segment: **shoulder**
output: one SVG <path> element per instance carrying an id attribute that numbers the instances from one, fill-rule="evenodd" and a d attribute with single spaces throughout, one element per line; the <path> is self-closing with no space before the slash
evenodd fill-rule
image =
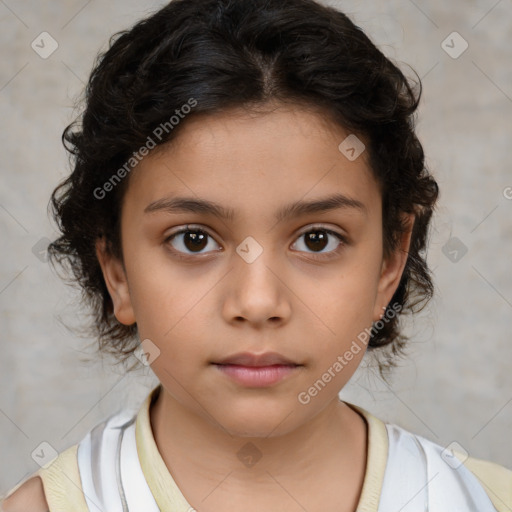
<path id="1" fill-rule="evenodd" d="M 507 507 L 512 503 L 512 470 L 505 467 L 489 461 L 468 457 L 463 463 L 478 480 L 487 493 L 499 512 L 511 510 Z M 459 459 L 463 460 L 457 452 L 454 454 L 459 455 Z"/>
<path id="2" fill-rule="evenodd" d="M 84 512 L 89 511 L 82 488 L 82 481 L 81 468 L 79 462 L 79 447 L 82 446 L 82 464 L 85 468 L 87 475 L 94 470 L 86 464 L 91 455 L 91 436 L 94 435 L 95 443 L 104 438 L 106 433 L 119 435 L 119 427 L 134 421 L 137 411 L 127 407 L 113 414 L 101 423 L 97 425 L 78 443 L 64 450 L 51 462 L 29 477 L 30 478 L 9 491 L 7 497 L 0 495 L 0 512 L 48 512 L 52 510 L 72 510 L 76 512 Z"/>
<path id="3" fill-rule="evenodd" d="M 59 454 L 54 460 L 30 476 L 26 481 L 9 491 L 0 508 L 1 512 L 48 512 L 54 510 L 73 510 L 77 512 L 87 511 L 84 498 L 81 492 L 80 477 L 76 457 L 77 445 L 73 445 Z"/>
<path id="4" fill-rule="evenodd" d="M 429 482 L 429 490 L 431 502 L 444 501 L 448 492 L 454 505 L 453 510 L 464 510 L 463 505 L 469 498 L 472 503 L 479 504 L 478 510 L 509 511 L 508 505 L 512 502 L 512 471 L 504 467 L 489 461 L 469 457 L 457 443 L 452 443 L 445 447 L 391 424 L 385 424 L 388 430 L 390 459 L 388 466 L 396 481 L 411 479 L 414 474 L 418 475 L 417 481 L 422 481 L 421 477 L 422 471 Z"/>
<path id="5" fill-rule="evenodd" d="M 49 507 L 45 495 L 42 481 L 39 476 L 34 476 L 25 482 L 19 487 L 6 499 L 1 503 L 1 510 L 4 512 L 49 512 Z"/>

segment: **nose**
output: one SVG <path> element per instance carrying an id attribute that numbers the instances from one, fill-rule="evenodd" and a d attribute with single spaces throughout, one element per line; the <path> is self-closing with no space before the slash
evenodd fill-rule
<path id="1" fill-rule="evenodd" d="M 228 323 L 248 323 L 256 327 L 261 327 L 267 324 L 278 326 L 287 322 L 291 315 L 290 292 L 283 279 L 284 273 L 270 253 L 264 250 L 256 259 L 250 262 L 237 254 L 234 255 L 234 266 L 231 271 L 229 284 L 223 307 L 223 314 Z"/>

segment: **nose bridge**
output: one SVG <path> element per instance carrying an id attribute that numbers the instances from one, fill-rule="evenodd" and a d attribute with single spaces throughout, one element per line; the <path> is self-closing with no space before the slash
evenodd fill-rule
<path id="1" fill-rule="evenodd" d="M 248 236 L 236 247 L 235 270 L 237 276 L 236 280 L 242 284 L 250 284 L 251 288 L 259 285 L 272 287 L 277 286 L 276 277 L 271 269 L 277 265 L 277 261 L 275 252 L 270 245 L 270 237 L 258 237 L 259 241 L 252 236 Z"/>
<path id="2" fill-rule="evenodd" d="M 263 322 L 270 318 L 287 316 L 289 312 L 288 302 L 278 275 L 278 269 L 279 263 L 274 250 L 270 246 L 270 237 L 262 238 L 258 241 L 253 236 L 247 236 L 236 248 L 233 264 L 233 276 L 229 289 L 229 295 L 226 300 L 229 305 L 227 310 L 229 318 L 242 317 L 253 322 Z"/>

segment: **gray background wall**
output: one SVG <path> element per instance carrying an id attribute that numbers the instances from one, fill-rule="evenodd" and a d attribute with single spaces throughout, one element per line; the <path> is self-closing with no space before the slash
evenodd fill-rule
<path id="1" fill-rule="evenodd" d="M 424 90 L 418 132 L 427 154 L 427 163 L 441 185 L 441 198 L 428 258 L 436 276 L 436 299 L 406 328 L 413 336 L 409 358 L 403 362 L 388 387 L 369 369 L 359 371 L 341 395 L 388 421 L 392 421 L 446 446 L 455 440 L 474 457 L 489 459 L 512 468 L 512 373 L 510 369 L 512 354 L 512 274 L 510 270 L 512 247 L 512 177 L 510 158 L 512 131 L 512 0 L 432 1 L 393 0 L 384 2 L 348 0 L 330 3 L 347 12 L 392 59 L 410 64 L 423 80 Z M 79 310 L 78 295 L 55 276 L 37 250 L 56 236 L 45 212 L 52 188 L 68 173 L 67 158 L 59 140 L 64 126 L 73 119 L 73 101 L 83 88 L 95 56 L 112 33 L 125 27 L 165 2 L 124 0 L 69 1 L 1 0 L 0 5 L 2 52 L 0 75 L 1 160 L 0 225 L 2 252 L 0 275 L 1 327 L 0 386 L 0 492 L 5 491 L 39 468 L 30 454 L 45 440 L 59 452 L 80 440 L 94 425 L 120 406 L 137 406 L 157 380 L 147 370 L 124 376 L 121 367 L 112 367 L 108 360 L 87 364 L 83 357 L 94 355 L 87 341 L 70 334 L 58 319 L 76 324 Z M 30 46 L 44 30 L 58 42 L 57 50 L 44 60 Z M 450 37 L 442 48 L 442 42 L 456 30 L 470 46 L 457 59 L 446 53 L 459 53 L 464 40 Z M 47 38 L 40 53 L 52 48 Z"/>

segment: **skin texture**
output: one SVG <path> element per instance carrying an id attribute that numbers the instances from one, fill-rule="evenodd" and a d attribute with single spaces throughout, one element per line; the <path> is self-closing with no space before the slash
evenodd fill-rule
<path id="1" fill-rule="evenodd" d="M 39 477 L 33 477 L 23 484 L 13 493 L 0 504 L 0 512 L 48 512 L 49 508 L 45 498 L 44 490 L 41 478 Z"/>
<path id="2" fill-rule="evenodd" d="M 123 204 L 121 228 L 124 265 L 107 253 L 99 240 L 97 252 L 118 321 L 128 325 L 137 322 L 141 340 L 150 339 L 156 355 L 151 366 L 164 389 L 151 411 L 151 423 L 159 451 L 185 497 L 197 510 L 356 510 L 366 466 L 367 425 L 360 415 L 338 399 L 338 393 L 356 370 L 365 352 L 365 345 L 306 406 L 297 397 L 322 376 L 351 345 L 358 335 L 381 317 L 399 283 L 406 262 L 411 230 L 403 235 L 401 247 L 387 260 L 383 260 L 381 196 L 363 154 L 353 162 L 346 158 L 337 147 L 350 134 L 317 113 L 298 107 L 283 106 L 263 115 L 237 111 L 188 119 L 177 139 L 146 157 L 132 172 Z M 303 366 L 273 386 L 258 388 L 243 386 L 226 377 L 212 362 L 240 352 L 262 353 L 273 350 Z M 156 211 L 143 213 L 151 202 L 178 195 L 210 200 L 235 211 L 232 220 L 201 213 Z M 365 209 L 343 208 L 275 221 L 275 212 L 291 202 L 322 199 L 338 192 L 363 203 Z M 210 234 L 198 254 L 182 235 L 169 237 L 188 223 Z M 347 238 L 346 245 L 330 234 L 324 249 L 306 245 L 305 235 L 313 227 L 316 234 L 328 228 Z M 235 249 L 250 235 L 264 251 L 249 264 Z M 251 468 L 243 464 L 236 453 L 250 441 L 262 457 Z"/>

